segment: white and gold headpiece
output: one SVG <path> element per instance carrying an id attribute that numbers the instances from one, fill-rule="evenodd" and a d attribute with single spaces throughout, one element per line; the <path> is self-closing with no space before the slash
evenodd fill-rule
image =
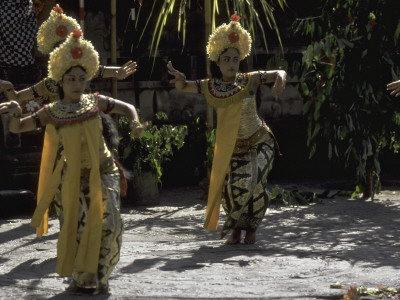
<path id="1" fill-rule="evenodd" d="M 66 39 L 71 32 L 75 29 L 81 29 L 79 23 L 73 18 L 65 15 L 61 7 L 57 4 L 53 9 L 50 14 L 49 18 L 45 21 L 42 24 L 39 28 L 37 35 L 37 42 L 39 51 L 45 54 L 49 54 L 54 48 L 57 43 Z"/>
<path id="2" fill-rule="evenodd" d="M 60 81 L 67 70 L 72 67 L 77 66 L 82 66 L 86 71 L 86 79 L 89 80 L 93 78 L 99 67 L 99 58 L 98 53 L 94 48 L 91 42 L 83 39 L 81 30 L 74 29 L 64 43 L 51 52 L 49 61 L 48 72 L 49 77 L 56 81 Z"/>
<path id="3" fill-rule="evenodd" d="M 236 48 L 239 52 L 240 60 L 242 60 L 249 55 L 251 47 L 252 40 L 250 35 L 247 30 L 243 29 L 239 22 L 240 17 L 235 14 L 231 16 L 231 22 L 228 24 L 223 24 L 215 29 L 213 33 L 210 35 L 206 50 L 210 60 L 215 62 L 218 61 L 219 57 L 224 50 L 231 47 Z"/>

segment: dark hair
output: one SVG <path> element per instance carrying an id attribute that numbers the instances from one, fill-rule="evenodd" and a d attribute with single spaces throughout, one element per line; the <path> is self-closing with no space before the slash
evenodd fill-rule
<path id="1" fill-rule="evenodd" d="M 222 78 L 222 74 L 219 67 L 218 66 L 216 62 L 212 61 L 211 62 L 210 66 L 211 76 L 212 78 L 216 78 L 220 79 Z M 227 52 L 230 47 L 228 47 L 221 53 L 218 59 L 218 61 L 221 56 L 222 55 Z M 240 70 L 241 68 L 242 62 L 241 60 L 239 67 Z M 234 49 L 240 54 L 238 49 L 231 47 Z"/>
<path id="2" fill-rule="evenodd" d="M 62 77 L 62 78 L 72 70 L 73 68 L 78 67 L 83 71 L 86 73 L 85 67 L 84 69 L 82 66 L 78 65 L 70 67 L 67 71 L 66 71 Z M 60 99 L 63 99 L 64 97 L 64 93 L 63 89 L 61 85 L 59 85 L 58 88 L 59 95 Z"/>

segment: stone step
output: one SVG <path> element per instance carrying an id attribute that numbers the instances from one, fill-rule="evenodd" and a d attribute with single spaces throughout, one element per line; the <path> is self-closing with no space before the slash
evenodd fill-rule
<path id="1" fill-rule="evenodd" d="M 17 215 L 31 215 L 36 207 L 36 200 L 33 192 L 28 190 L 0 190 L 0 218 L 10 217 Z"/>

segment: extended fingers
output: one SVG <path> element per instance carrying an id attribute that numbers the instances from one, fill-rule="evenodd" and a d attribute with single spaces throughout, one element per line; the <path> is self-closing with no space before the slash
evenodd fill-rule
<path id="1" fill-rule="evenodd" d="M 178 70 L 174 69 L 174 68 L 171 61 L 168 61 L 167 66 L 168 70 L 172 72 L 176 72 Z M 170 74 L 172 74 L 171 72 Z"/>
<path id="2" fill-rule="evenodd" d="M 137 67 L 137 63 L 131 60 L 127 62 L 120 68 L 135 68 Z"/>
<path id="3" fill-rule="evenodd" d="M 4 102 L 6 103 L 1 103 L 0 106 L 0 114 L 7 113 L 9 112 L 12 105 L 12 102 Z"/>

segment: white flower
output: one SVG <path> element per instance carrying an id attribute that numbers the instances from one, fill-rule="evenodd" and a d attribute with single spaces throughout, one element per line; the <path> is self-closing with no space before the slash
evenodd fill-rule
<path id="1" fill-rule="evenodd" d="M 35 101 L 34 100 L 30 100 L 25 106 L 27 111 L 29 112 L 33 112 L 39 109 L 40 109 L 40 105 Z"/>

